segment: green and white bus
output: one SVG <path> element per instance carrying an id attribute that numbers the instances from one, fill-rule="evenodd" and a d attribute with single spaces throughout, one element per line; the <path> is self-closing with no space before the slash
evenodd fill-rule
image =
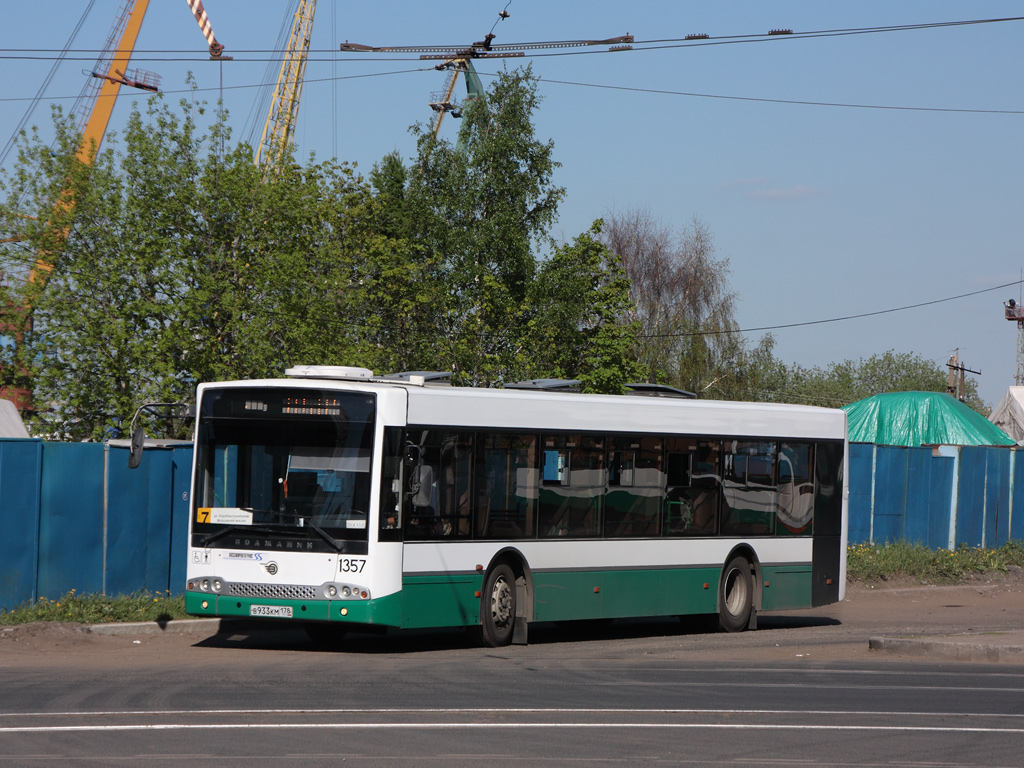
<path id="1" fill-rule="evenodd" d="M 847 429 L 844 411 L 801 406 L 432 385 L 423 375 L 376 377 L 367 369 L 304 365 L 287 371 L 287 378 L 202 384 L 198 394 L 186 593 L 187 612 L 198 616 L 259 617 L 301 622 L 315 639 L 384 628 L 479 627 L 485 645 L 525 643 L 529 623 L 715 613 L 728 632 L 756 627 L 757 612 L 820 606 L 843 599 L 847 534 Z"/>

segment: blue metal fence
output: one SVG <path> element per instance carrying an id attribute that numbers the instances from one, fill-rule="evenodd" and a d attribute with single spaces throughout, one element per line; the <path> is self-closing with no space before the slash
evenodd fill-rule
<path id="1" fill-rule="evenodd" d="M 921 544 L 933 548 L 955 548 L 960 545 L 994 547 L 1013 539 L 1024 539 L 1024 460 L 1018 461 L 1018 450 L 1013 448 L 943 446 L 935 449 L 850 444 L 849 543 L 884 543 L 900 541 Z"/>
<path id="2" fill-rule="evenodd" d="M 127 594 L 141 590 L 180 593 L 184 581 L 189 480 L 192 452 L 191 445 L 146 449 L 139 469 L 128 470 L 128 449 L 116 445 L 89 443 L 53 443 L 36 440 L 0 440 L 0 608 L 10 609 L 42 597 L 56 598 L 73 589 L 79 593 Z"/>

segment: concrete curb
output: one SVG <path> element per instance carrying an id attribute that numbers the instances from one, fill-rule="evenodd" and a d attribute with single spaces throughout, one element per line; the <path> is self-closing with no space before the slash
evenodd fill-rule
<path id="1" fill-rule="evenodd" d="M 1007 661 L 1024 662 L 1024 646 L 1013 642 L 1016 638 L 1009 639 L 1002 633 L 990 633 L 967 635 L 949 635 L 925 637 L 874 637 L 869 639 L 869 650 L 909 656 L 940 658 L 962 661 L 993 662 Z"/>
<path id="2" fill-rule="evenodd" d="M 221 629 L 221 619 L 177 619 L 179 620 L 127 623 L 115 623 L 92 625 L 88 628 L 91 634 L 115 636 L 128 635 L 156 635 L 178 633 L 205 633 L 210 635 L 217 634 Z"/>

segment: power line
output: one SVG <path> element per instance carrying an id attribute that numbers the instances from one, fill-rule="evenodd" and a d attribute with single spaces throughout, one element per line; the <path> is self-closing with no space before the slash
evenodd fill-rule
<path id="1" fill-rule="evenodd" d="M 877 316 L 944 303 L 1024 284 L 1024 280 L 1018 280 L 1012 282 L 993 287 L 949 297 L 892 308 L 825 319 L 769 326 L 747 328 L 659 334 L 641 334 L 638 338 L 674 338 L 739 334 L 795 328 L 832 323 Z"/>
<path id="2" fill-rule="evenodd" d="M 1024 21 L 1024 17 L 1001 17 L 993 18 L 871 27 L 805 31 L 788 31 L 784 34 L 768 33 L 701 37 L 697 40 L 693 37 L 635 40 L 630 50 L 576 50 L 535 53 L 524 51 L 522 58 L 604 54 L 613 53 L 618 54 L 641 51 L 729 44 L 770 43 L 782 41 L 940 29 Z M 0 48 L 0 60 L 44 60 L 50 58 L 60 58 L 66 60 L 93 60 L 98 49 L 70 49 L 66 52 L 47 48 Z M 133 58 L 151 61 L 208 61 L 208 55 L 188 49 L 136 49 L 133 53 Z M 262 58 L 245 59 L 240 57 L 247 54 L 266 54 L 273 56 L 276 52 L 272 49 L 254 49 L 233 49 L 236 61 L 247 62 L 260 62 L 269 60 Z M 309 54 L 335 54 L 336 50 L 310 49 Z M 188 58 L 157 58 L 156 54 L 182 54 Z M 347 58 L 346 61 L 372 61 L 376 58 Z M 83 57 L 68 57 L 65 53 L 87 54 Z M 327 62 L 332 59 L 309 59 Z M 397 60 L 408 60 L 407 56 Z M 48 54 L 37 56 L 29 54 Z M 521 43 L 525 46 L 533 43 Z"/>
<path id="3" fill-rule="evenodd" d="M 433 67 L 419 67 L 419 68 L 355 75 L 340 76 L 336 78 L 304 78 L 304 83 L 319 83 L 333 81 L 354 80 L 414 73 L 431 72 L 435 71 Z M 160 90 L 159 94 L 171 95 L 238 90 L 273 87 L 274 82 L 261 82 L 263 83 L 245 84 L 232 86 L 228 85 L 203 88 L 191 88 Z M 33 97 L 0 97 L 0 103 L 7 102 L 28 101 Z M 130 92 L 121 94 L 121 97 L 139 96 L 144 97 L 151 97 L 155 94 L 147 92 Z M 52 101 L 60 101 L 78 98 L 75 96 L 54 96 L 48 98 Z"/>
<path id="4" fill-rule="evenodd" d="M 908 106 L 834 102 L 737 96 L 636 87 L 562 80 L 537 77 L 538 82 L 579 87 L 634 92 L 646 94 L 803 106 L 812 106 L 857 109 L 965 114 L 1024 115 L 1024 110 L 976 109 L 966 108 Z M 415 73 L 434 73 L 434 67 L 421 67 L 411 69 L 323 78 L 307 78 L 304 83 L 309 84 L 363 79 Z M 266 88 L 274 83 L 263 83 L 230 86 L 188 89 L 166 89 L 159 92 L 166 95 Z M 35 97 L 0 97 L 0 103 L 30 101 Z M 60 101 L 78 98 L 74 96 L 49 96 L 49 101 Z M 481 77 L 498 77 L 497 73 L 477 72 Z M 149 93 L 127 93 L 122 96 L 137 96 L 150 97 Z"/>
<path id="5" fill-rule="evenodd" d="M 975 109 L 960 108 L 921 107 L 890 105 L 877 105 L 858 103 L 826 102 L 801 100 L 735 96 L 624 86 L 558 80 L 546 78 L 536 78 L 540 82 L 563 85 L 652 94 L 739 101 L 793 105 L 882 110 L 951 113 L 1023 115 L 1024 110 Z M 487 72 L 486 76 L 496 76 Z"/>

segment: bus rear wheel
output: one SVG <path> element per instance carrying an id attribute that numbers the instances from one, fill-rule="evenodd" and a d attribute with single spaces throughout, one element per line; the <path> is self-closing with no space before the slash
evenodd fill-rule
<path id="1" fill-rule="evenodd" d="M 508 645 L 512 640 L 516 614 L 516 582 L 512 569 L 506 564 L 502 563 L 493 568 L 486 577 L 481 603 L 481 622 L 483 643 L 490 647 L 499 647 Z"/>
<path id="2" fill-rule="evenodd" d="M 750 563 L 741 555 L 730 560 L 723 570 L 720 582 L 718 598 L 719 612 L 719 627 L 726 632 L 737 632 L 745 630 L 749 626 L 753 605 L 753 587 Z"/>

